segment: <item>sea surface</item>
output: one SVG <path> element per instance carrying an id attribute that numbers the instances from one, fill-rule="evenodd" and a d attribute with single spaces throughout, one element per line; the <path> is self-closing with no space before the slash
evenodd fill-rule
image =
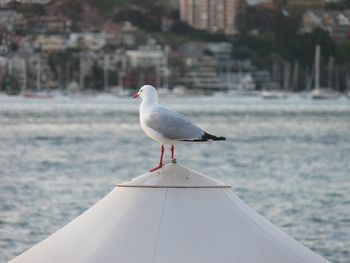
<path id="1" fill-rule="evenodd" d="M 176 147 L 177 158 L 180 163 L 232 186 L 233 191 L 251 207 L 294 238 L 332 262 L 350 263 L 350 100 L 344 98 L 334 101 L 316 101 L 295 97 L 284 100 L 264 100 L 260 98 L 238 98 L 217 96 L 208 97 L 160 98 L 161 103 L 188 116 L 199 125 L 211 133 L 228 137 L 226 142 L 209 144 L 183 145 Z M 79 215 L 111 191 L 115 184 L 142 174 L 157 164 L 159 156 L 159 145 L 145 136 L 140 127 L 138 119 L 138 100 L 101 95 L 97 97 L 75 98 L 58 98 L 47 100 L 0 96 L 0 262 L 6 262 L 51 234 Z"/>

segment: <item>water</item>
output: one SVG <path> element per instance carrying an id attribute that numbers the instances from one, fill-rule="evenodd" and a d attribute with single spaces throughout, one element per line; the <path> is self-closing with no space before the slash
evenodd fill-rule
<path id="1" fill-rule="evenodd" d="M 294 98 L 286 100 L 268 101 L 257 98 L 245 98 L 204 97 L 194 98 L 161 99 L 162 103 L 189 116 L 208 131 L 228 138 L 227 142 L 208 145 L 180 145 L 175 149 L 179 162 L 214 178 L 233 185 L 233 189 L 244 201 L 274 224 L 308 247 L 333 262 L 350 263 L 350 101 L 345 99 L 334 101 L 315 101 Z M 63 98 L 51 100 L 33 100 L 20 98 L 0 97 L 0 262 L 5 262 L 29 248 L 76 217 L 108 193 L 114 184 L 142 174 L 158 162 L 159 146 L 144 135 L 138 123 L 138 101 L 105 97 L 78 99 Z"/>

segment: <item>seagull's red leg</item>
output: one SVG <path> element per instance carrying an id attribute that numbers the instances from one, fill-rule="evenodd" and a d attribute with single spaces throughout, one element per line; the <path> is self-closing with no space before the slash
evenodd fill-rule
<path id="1" fill-rule="evenodd" d="M 175 150 L 174 145 L 172 145 L 171 148 L 171 159 L 173 163 L 175 159 L 174 152 L 174 148 Z"/>
<path id="2" fill-rule="evenodd" d="M 163 166 L 163 162 L 164 150 L 164 145 L 161 145 L 161 153 L 159 167 L 161 168 Z"/>
<path id="3" fill-rule="evenodd" d="M 150 170 L 150 172 L 153 172 L 163 167 L 163 161 L 164 151 L 164 147 L 165 146 L 161 145 L 161 150 L 160 161 L 158 166 Z"/>

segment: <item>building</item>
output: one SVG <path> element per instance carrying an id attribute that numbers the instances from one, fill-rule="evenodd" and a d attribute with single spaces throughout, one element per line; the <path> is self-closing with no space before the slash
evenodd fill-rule
<path id="1" fill-rule="evenodd" d="M 130 22 L 124 22 L 121 30 L 120 39 L 120 45 L 127 47 L 134 47 L 136 44 L 136 37 L 138 30 L 137 28 L 133 26 Z"/>
<path id="2" fill-rule="evenodd" d="M 180 79 L 179 77 L 179 82 L 192 91 L 207 92 L 209 93 L 219 91 L 228 91 L 228 86 L 220 76 L 218 72 L 218 66 L 217 61 L 213 58 L 208 56 L 204 56 L 197 61 L 191 61 L 192 65 L 187 66 L 185 74 Z"/>
<path id="3" fill-rule="evenodd" d="M 322 0 L 287 0 L 287 5 L 291 6 L 296 5 L 306 6 L 315 5 L 313 6 L 321 5 L 326 2 L 330 2 L 332 1 Z"/>
<path id="4" fill-rule="evenodd" d="M 3 30 L 0 29 L 0 54 L 7 54 L 5 53 L 9 52 L 11 44 L 11 38 L 10 34 L 7 31 Z"/>
<path id="5" fill-rule="evenodd" d="M 35 4 L 39 4 L 44 5 L 48 4 L 51 0 L 22 0 L 22 2 L 26 3 Z"/>
<path id="6" fill-rule="evenodd" d="M 56 52 L 62 50 L 63 50 L 66 48 L 65 44 L 65 40 L 62 36 L 58 35 L 39 35 L 36 39 L 34 43 L 34 47 L 43 51 L 52 52 Z"/>
<path id="7" fill-rule="evenodd" d="M 316 28 L 320 28 L 328 32 L 333 39 L 336 43 L 340 43 L 350 38 L 350 10 L 336 11 L 313 10 L 309 10 L 304 13 L 302 22 L 303 22 L 301 30 L 302 33 L 308 33 L 313 32 Z"/>
<path id="8" fill-rule="evenodd" d="M 166 67 L 168 59 L 167 50 L 156 43 L 155 40 L 152 39 L 144 46 L 139 47 L 137 50 L 130 50 L 126 51 L 126 55 L 128 63 L 128 65 L 132 68 L 137 68 L 160 67 Z"/>
<path id="9" fill-rule="evenodd" d="M 97 32 L 97 33 L 92 32 L 89 32 L 85 33 L 71 33 L 67 41 L 67 47 L 70 48 L 77 48 L 84 49 L 97 50 L 101 49 L 105 46 L 107 42 L 108 34 L 107 34 L 103 32 L 101 33 Z"/>
<path id="10" fill-rule="evenodd" d="M 180 19 L 196 29 L 205 30 L 211 32 L 220 32 L 231 35 L 236 33 L 236 17 L 240 8 L 240 3 L 243 1 L 237 0 L 180 0 Z"/>
<path id="11" fill-rule="evenodd" d="M 38 16 L 32 17 L 29 21 L 29 25 L 30 31 L 34 33 L 45 34 L 67 34 L 70 32 L 71 22 L 69 18 L 64 16 L 55 16 L 52 15 L 48 16 Z"/>
<path id="12" fill-rule="evenodd" d="M 15 30 L 16 18 L 18 15 L 15 11 L 9 10 L 0 10 L 0 28 L 1 28 L 7 31 L 11 32 Z"/>
<path id="13" fill-rule="evenodd" d="M 44 5 L 48 4 L 51 0 L 22 0 L 18 1 L 18 2 L 30 4 L 37 4 Z M 0 0 L 0 7 L 3 6 L 7 6 L 5 5 L 11 2 L 15 2 L 15 0 Z"/>

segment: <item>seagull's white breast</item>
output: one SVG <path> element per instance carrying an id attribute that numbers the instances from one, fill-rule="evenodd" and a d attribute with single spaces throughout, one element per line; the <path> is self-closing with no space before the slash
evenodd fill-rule
<path id="1" fill-rule="evenodd" d="M 147 136 L 156 141 L 162 144 L 173 144 L 174 142 L 164 137 L 163 134 L 149 127 L 146 123 L 146 121 L 150 114 L 152 110 L 152 107 L 149 105 L 145 105 L 142 103 L 140 107 L 140 123 L 143 130 L 146 134 Z"/>
<path id="2" fill-rule="evenodd" d="M 162 140 L 162 136 L 163 138 L 162 134 L 151 128 L 146 125 L 146 123 L 140 120 L 141 126 L 143 130 L 146 134 L 148 136 L 152 139 L 159 142 L 159 143 L 163 143 Z"/>

